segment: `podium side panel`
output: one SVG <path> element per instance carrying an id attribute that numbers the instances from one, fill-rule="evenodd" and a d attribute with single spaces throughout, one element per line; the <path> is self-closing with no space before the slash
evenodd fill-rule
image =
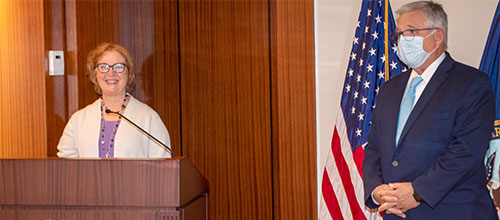
<path id="1" fill-rule="evenodd" d="M 197 197 L 203 193 L 207 192 L 209 189 L 209 183 L 200 173 L 188 159 L 181 159 L 180 162 L 180 176 L 179 181 L 180 181 L 179 185 L 180 197 L 180 206 L 183 206 Z"/>
<path id="2" fill-rule="evenodd" d="M 195 201 L 194 201 L 183 209 L 179 209 L 182 214 L 182 220 L 208 220 L 208 203 L 207 205 L 208 197 L 206 193 L 202 196 Z"/>

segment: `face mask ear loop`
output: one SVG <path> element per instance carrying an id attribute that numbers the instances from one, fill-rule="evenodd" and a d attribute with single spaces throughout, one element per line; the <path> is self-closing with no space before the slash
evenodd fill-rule
<path id="1" fill-rule="evenodd" d="M 431 33 L 430 33 L 426 36 L 423 38 L 425 39 L 431 35 L 435 33 L 436 33 L 436 29 L 433 29 Z"/>
<path id="2" fill-rule="evenodd" d="M 439 46 L 439 44 L 430 52 L 428 53 L 431 54 L 435 52 Z"/>
<path id="3" fill-rule="evenodd" d="M 431 35 L 437 32 L 436 31 L 435 28 L 431 33 L 424 37 L 424 40 Z M 429 51 L 429 55 L 435 52 L 440 45 L 439 43 L 430 53 Z"/>

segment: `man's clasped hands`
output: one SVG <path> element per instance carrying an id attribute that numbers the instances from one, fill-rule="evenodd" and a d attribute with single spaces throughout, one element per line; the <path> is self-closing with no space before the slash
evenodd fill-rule
<path id="1" fill-rule="evenodd" d="M 373 192 L 373 198 L 381 205 L 378 207 L 378 211 L 383 212 L 385 211 L 388 214 L 394 214 L 403 218 L 407 218 L 405 212 L 418 206 L 421 203 L 416 201 L 413 195 L 414 191 L 411 182 L 401 182 L 397 183 L 382 184 L 376 187 Z"/>

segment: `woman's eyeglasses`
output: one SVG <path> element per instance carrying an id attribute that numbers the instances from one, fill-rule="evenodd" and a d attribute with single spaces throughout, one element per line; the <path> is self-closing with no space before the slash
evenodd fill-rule
<path id="1" fill-rule="evenodd" d="M 108 73 L 111 68 L 115 73 L 120 73 L 124 72 L 125 68 L 129 68 L 128 67 L 125 63 L 116 63 L 112 65 L 111 65 L 104 63 L 98 63 L 97 65 L 96 63 L 96 68 L 97 68 L 99 72 L 104 73 Z"/>

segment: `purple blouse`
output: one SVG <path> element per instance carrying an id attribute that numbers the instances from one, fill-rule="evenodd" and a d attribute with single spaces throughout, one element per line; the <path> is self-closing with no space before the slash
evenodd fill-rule
<path id="1" fill-rule="evenodd" d="M 114 140 L 117 132 L 113 133 L 113 129 L 117 128 L 120 122 L 121 121 L 106 121 L 102 120 L 101 123 L 100 131 L 99 138 L 99 157 L 102 158 L 107 158 L 107 154 L 109 158 L 113 158 L 114 156 Z M 103 124 L 102 123 L 104 123 L 104 130 L 101 128 L 103 128 Z"/>

